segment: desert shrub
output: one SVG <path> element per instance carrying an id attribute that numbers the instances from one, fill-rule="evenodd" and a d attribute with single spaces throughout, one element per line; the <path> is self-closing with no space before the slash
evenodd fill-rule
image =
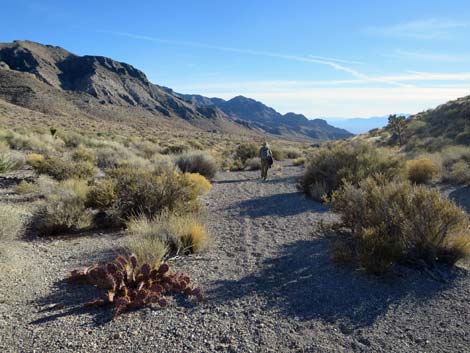
<path id="1" fill-rule="evenodd" d="M 24 233 L 27 220 L 30 215 L 25 209 L 21 207 L 16 205 L 6 204 L 0 204 L 0 240 L 10 240 L 16 238 Z"/>
<path id="2" fill-rule="evenodd" d="M 96 181 L 90 186 L 89 191 L 86 196 L 86 206 L 103 211 L 114 207 L 117 201 L 116 188 L 116 182 L 112 179 L 108 178 Z"/>
<path id="3" fill-rule="evenodd" d="M 156 144 L 150 141 L 141 141 L 139 142 L 134 144 L 135 148 L 137 151 L 139 156 L 148 159 L 152 157 L 154 155 L 159 153 L 160 151 L 160 147 Z"/>
<path id="4" fill-rule="evenodd" d="M 440 154 L 440 158 L 442 161 L 442 169 L 443 171 L 442 180 L 449 183 L 456 184 L 464 184 L 470 182 L 470 148 L 462 146 L 452 146 L 444 149 Z"/>
<path id="5" fill-rule="evenodd" d="M 14 191 L 18 194 L 25 194 L 36 193 L 40 191 L 40 189 L 38 185 L 34 183 L 26 181 L 27 180 L 23 180 L 15 187 Z"/>
<path id="6" fill-rule="evenodd" d="M 468 217 L 459 207 L 435 190 L 420 186 L 416 186 L 404 181 L 396 182 L 389 182 L 382 178 L 378 181 L 373 178 L 367 178 L 355 186 L 349 183 L 344 185 L 340 190 L 334 192 L 329 202 L 333 209 L 341 215 L 341 227 L 348 230 L 346 244 L 354 254 L 355 259 L 368 271 L 374 273 L 381 273 L 386 271 L 396 262 L 430 264 L 437 261 L 453 264 L 461 257 L 465 255 L 469 249 L 464 247 L 470 238 Z"/>
<path id="7" fill-rule="evenodd" d="M 208 193 L 210 190 L 212 186 L 209 180 L 207 180 L 204 176 L 197 173 L 188 173 L 184 176 L 189 179 L 189 182 L 193 184 L 195 193 L 198 195 L 202 195 Z"/>
<path id="8" fill-rule="evenodd" d="M 258 157 L 259 153 L 259 147 L 254 143 L 248 143 L 244 144 L 239 144 L 235 151 L 235 159 L 241 160 L 244 163 L 247 159 Z"/>
<path id="9" fill-rule="evenodd" d="M 179 254 L 184 254 L 198 252 L 204 249 L 208 243 L 208 235 L 206 229 L 197 216 L 191 214 L 183 215 L 179 215 L 169 212 L 163 212 L 163 213 L 150 219 L 144 216 L 133 218 L 127 223 L 127 231 L 130 236 L 129 249 L 143 258 L 153 262 L 158 261 L 168 252 Z"/>
<path id="10" fill-rule="evenodd" d="M 278 161 L 284 161 L 286 157 L 286 155 L 284 151 L 280 148 L 276 147 L 272 147 L 271 149 L 272 153 L 274 159 Z"/>
<path id="11" fill-rule="evenodd" d="M 34 228 L 38 231 L 39 235 L 53 235 L 69 231 L 74 231 L 86 228 L 92 225 L 92 216 L 90 210 L 86 208 L 85 202 L 88 188 L 85 181 L 79 180 L 69 180 L 56 184 L 51 193 L 46 195 L 46 202 L 37 210 L 33 224 Z"/>
<path id="12" fill-rule="evenodd" d="M 421 184 L 429 183 L 431 181 L 438 175 L 439 171 L 439 167 L 436 163 L 431 160 L 427 158 L 423 158 L 419 159 L 406 161 L 406 165 L 407 177 L 412 183 Z"/>
<path id="13" fill-rule="evenodd" d="M 96 160 L 98 167 L 102 169 L 106 169 L 122 167 L 145 168 L 150 168 L 150 161 L 137 155 L 129 149 L 119 144 L 115 144 L 113 145 L 107 145 L 97 149 L 96 152 Z"/>
<path id="14" fill-rule="evenodd" d="M 0 141 L 0 153 L 4 153 L 9 151 L 10 149 L 8 144 L 4 142 Z"/>
<path id="15" fill-rule="evenodd" d="M 40 161 L 36 161 L 32 166 L 35 171 L 40 174 L 46 174 L 51 176 L 57 180 L 63 180 L 71 178 L 82 178 L 84 179 L 92 177 L 95 173 L 95 169 L 92 163 L 89 162 L 79 161 L 76 162 L 61 158 L 53 156 L 49 156 Z"/>
<path id="16" fill-rule="evenodd" d="M 171 210 L 190 211 L 198 207 L 197 202 L 197 197 L 194 184 L 185 176 L 175 172 L 166 172 L 160 175 L 155 175 L 148 171 L 122 168 L 111 171 L 110 176 L 116 180 L 116 195 L 117 199 L 116 206 L 124 220 L 138 214 L 143 214 L 150 218 L 166 209 Z"/>
<path id="17" fill-rule="evenodd" d="M 41 154 L 32 153 L 32 154 L 27 155 L 26 159 L 26 163 L 35 168 L 39 167 L 40 164 L 44 162 L 45 157 Z"/>
<path id="18" fill-rule="evenodd" d="M 258 157 L 247 159 L 245 163 L 246 169 L 251 170 L 257 170 L 261 169 L 261 159 Z"/>
<path id="19" fill-rule="evenodd" d="M 2 138 L 7 142 L 12 149 L 19 150 L 28 150 L 42 152 L 50 152 L 56 150 L 60 150 L 64 145 L 64 141 L 58 138 L 55 138 L 49 134 L 20 133 L 13 131 L 8 131 Z"/>
<path id="20" fill-rule="evenodd" d="M 165 154 L 180 154 L 188 152 L 190 149 L 190 147 L 188 145 L 184 144 L 170 144 L 172 145 L 168 145 L 163 148 L 160 153 Z"/>
<path id="21" fill-rule="evenodd" d="M 286 158 L 291 159 L 296 159 L 301 157 L 302 156 L 302 152 L 300 150 L 292 148 L 290 148 L 284 151 L 285 153 Z"/>
<path id="22" fill-rule="evenodd" d="M 294 166 L 299 166 L 304 165 L 306 161 L 305 157 L 300 157 L 295 159 L 294 160 L 292 163 Z"/>
<path id="23" fill-rule="evenodd" d="M 337 144 L 333 145 L 324 147 L 313 152 L 307 162 L 306 169 L 300 181 L 300 184 L 304 191 L 316 200 L 320 200 L 324 195 L 328 195 L 335 190 L 341 187 L 345 181 L 356 185 L 367 176 L 379 174 L 388 180 L 391 180 L 402 173 L 404 160 L 399 156 L 391 153 L 383 149 L 378 149 L 366 144 L 349 145 Z M 320 191 L 325 193 L 320 196 Z"/>
<path id="24" fill-rule="evenodd" d="M 161 307 L 168 307 L 168 296 L 175 295 L 189 297 L 193 297 L 200 302 L 205 300 L 200 288 L 191 283 L 190 277 L 181 272 L 172 272 L 167 263 L 153 264 L 143 262 L 139 263 L 137 258 L 134 254 L 128 257 L 118 256 L 114 261 L 102 264 L 95 264 L 84 269 L 73 270 L 68 279 L 72 283 L 91 285 L 107 291 L 100 298 L 84 304 L 85 307 L 113 307 L 113 318 L 125 312 L 145 307 L 151 304 L 157 304 Z"/>
<path id="25" fill-rule="evenodd" d="M 80 145 L 72 154 L 72 160 L 76 162 L 87 162 L 94 163 L 95 159 L 96 158 L 93 150 Z"/>
<path id="26" fill-rule="evenodd" d="M 215 160 L 210 154 L 203 152 L 190 152 L 182 155 L 177 158 L 175 162 L 179 169 L 184 173 L 198 173 L 211 180 L 215 175 L 217 171 L 217 165 Z"/>
<path id="27" fill-rule="evenodd" d="M 14 161 L 6 154 L 0 154 L 0 173 L 5 173 L 10 171 L 16 169 L 16 166 Z"/>

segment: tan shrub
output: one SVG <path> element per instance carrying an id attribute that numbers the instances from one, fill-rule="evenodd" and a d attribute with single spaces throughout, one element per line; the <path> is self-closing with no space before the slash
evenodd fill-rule
<path id="1" fill-rule="evenodd" d="M 111 171 L 110 176 L 116 180 L 116 195 L 117 199 L 116 206 L 125 220 L 138 214 L 143 214 L 150 218 L 166 209 L 169 210 L 177 210 L 188 212 L 198 208 L 197 195 L 194 184 L 185 176 L 175 172 L 166 172 L 160 175 L 155 175 L 148 171 L 122 168 Z"/>
<path id="2" fill-rule="evenodd" d="M 71 178 L 77 178 L 86 179 L 92 177 L 95 173 L 95 169 L 92 163 L 88 162 L 78 161 L 76 162 L 68 160 L 64 158 L 60 158 L 53 156 L 48 156 L 41 161 L 37 161 L 37 163 L 31 164 L 35 171 L 40 174 L 46 174 L 53 177 L 57 180 L 63 180 Z"/>
<path id="3" fill-rule="evenodd" d="M 33 154 L 29 154 L 26 158 L 26 163 L 30 165 L 34 168 L 37 168 L 40 164 L 44 162 L 45 157 L 41 154 L 31 153 Z"/>
<path id="4" fill-rule="evenodd" d="M 116 181 L 108 178 L 96 181 L 90 188 L 87 194 L 86 203 L 87 207 L 89 207 L 103 211 L 114 207 L 117 201 L 116 185 Z"/>
<path id="5" fill-rule="evenodd" d="M 39 207 L 35 215 L 35 219 L 33 223 L 34 228 L 38 231 L 39 235 L 53 235 L 63 233 L 69 231 L 74 231 L 90 227 L 92 223 L 92 217 L 91 212 L 85 207 L 86 193 L 86 183 L 83 181 L 72 181 L 63 182 L 55 185 L 52 193 L 46 195 L 46 200 L 43 206 Z"/>
<path id="6" fill-rule="evenodd" d="M 305 157 L 300 157 L 295 159 L 294 160 L 292 163 L 294 166 L 299 166 L 304 165 L 306 161 Z"/>
<path id="7" fill-rule="evenodd" d="M 247 159 L 245 163 L 246 169 L 251 170 L 257 170 L 261 169 L 261 160 L 259 157 L 258 157 Z"/>
<path id="8" fill-rule="evenodd" d="M 23 234 L 25 230 L 25 226 L 29 217 L 31 216 L 23 207 L 15 205 L 7 204 L 0 204 L 0 241 L 9 240 L 17 238 Z"/>
<path id="9" fill-rule="evenodd" d="M 439 170 L 439 166 L 431 160 L 427 158 L 423 158 L 419 159 L 406 161 L 406 165 L 407 177 L 412 183 L 419 184 L 424 184 L 428 183 L 438 176 Z"/>
<path id="10" fill-rule="evenodd" d="M 94 163 L 96 157 L 93 150 L 85 147 L 81 144 L 72 154 L 72 160 L 76 162 L 87 162 Z"/>
<path id="11" fill-rule="evenodd" d="M 27 194 L 36 193 L 40 191 L 40 189 L 38 185 L 34 183 L 26 181 L 27 180 L 23 180 L 14 188 L 15 193 L 20 194 Z"/>
<path id="12" fill-rule="evenodd" d="M 217 171 L 217 165 L 215 160 L 213 156 L 206 152 L 192 152 L 181 155 L 177 158 L 175 162 L 179 169 L 184 173 L 197 173 L 202 175 L 208 179 L 212 179 L 215 175 Z"/>
<path id="13" fill-rule="evenodd" d="M 235 159 L 238 160 L 242 161 L 243 163 L 247 160 L 251 158 L 254 158 L 259 156 L 259 151 L 260 147 L 254 143 L 252 142 L 250 143 L 242 144 L 238 145 L 238 146 L 235 151 Z"/>
<path id="14" fill-rule="evenodd" d="M 274 159 L 278 161 L 284 161 L 286 157 L 285 151 L 278 147 L 273 147 L 271 148 L 272 154 Z"/>
<path id="15" fill-rule="evenodd" d="M 291 159 L 297 159 L 302 157 L 302 153 L 300 150 L 292 148 L 291 148 L 284 150 L 286 158 Z"/>
<path id="16" fill-rule="evenodd" d="M 420 186 L 414 186 L 406 182 L 388 182 L 384 179 L 378 181 L 372 178 L 368 178 L 360 182 L 358 186 L 347 184 L 338 191 L 334 192 L 329 202 L 333 209 L 341 215 L 341 227 L 349 230 L 355 255 L 361 265 L 368 271 L 374 273 L 382 273 L 389 269 L 395 262 L 408 262 L 417 263 L 421 261 L 430 264 L 437 261 L 453 264 L 461 257 L 468 254 L 463 246 L 470 239 L 469 222 L 467 215 L 451 201 L 441 195 L 439 191 Z"/>

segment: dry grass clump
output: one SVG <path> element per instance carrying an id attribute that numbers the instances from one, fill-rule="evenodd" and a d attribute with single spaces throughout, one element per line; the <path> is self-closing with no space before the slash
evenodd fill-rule
<path id="1" fill-rule="evenodd" d="M 41 162 L 40 158 L 32 163 L 29 156 L 28 161 L 36 172 L 39 174 L 46 174 L 60 181 L 71 178 L 77 178 L 86 179 L 92 177 L 95 173 L 95 168 L 93 164 L 87 161 L 73 161 L 63 158 L 52 156 L 47 156 Z"/>
<path id="2" fill-rule="evenodd" d="M 294 159 L 292 163 L 295 166 L 300 166 L 305 164 L 306 160 L 306 158 L 304 157 L 300 157 L 295 159 Z"/>
<path id="3" fill-rule="evenodd" d="M 144 216 L 133 218 L 127 223 L 127 232 L 131 237 L 128 246 L 131 251 L 141 258 L 153 263 L 158 262 L 169 252 L 175 254 L 185 254 L 199 252 L 207 247 L 209 239 L 208 234 L 206 229 L 197 216 L 192 214 L 182 215 L 178 215 L 173 213 L 165 212 L 150 219 Z"/>
<path id="4" fill-rule="evenodd" d="M 20 194 L 27 194 L 36 193 L 40 191 L 40 186 L 34 183 L 23 180 L 14 188 L 15 193 Z"/>
<path id="5" fill-rule="evenodd" d="M 289 148 L 284 151 L 285 153 L 286 158 L 291 159 L 297 159 L 302 157 L 302 153 L 300 150 L 292 148 Z"/>
<path id="6" fill-rule="evenodd" d="M 22 235 L 25 230 L 25 226 L 30 215 L 23 207 L 17 205 L 5 204 L 0 204 L 0 239 L 1 241 L 14 239 Z"/>
<path id="7" fill-rule="evenodd" d="M 187 145 L 182 143 L 176 143 L 174 144 L 170 144 L 164 147 L 160 152 L 162 154 L 174 154 L 176 155 L 188 152 L 191 148 Z"/>
<path id="8" fill-rule="evenodd" d="M 217 164 L 214 158 L 209 153 L 203 152 L 192 152 L 184 154 L 178 157 L 175 162 L 178 168 L 184 173 L 198 173 L 211 180 L 215 175 L 217 171 Z"/>
<path id="9" fill-rule="evenodd" d="M 286 155 L 285 151 L 280 148 L 276 147 L 272 147 L 271 149 L 272 153 L 274 159 L 278 161 L 284 161 L 286 157 Z"/>
<path id="10" fill-rule="evenodd" d="M 47 186 L 52 188 L 51 193 L 45 193 L 46 197 L 45 203 L 37 210 L 33 224 L 34 228 L 39 232 L 39 235 L 53 235 L 62 233 L 68 231 L 74 231 L 90 227 L 92 223 L 92 216 L 91 212 L 86 206 L 85 202 L 89 188 L 86 182 L 82 180 L 77 180 L 71 179 Z"/>
<path id="11" fill-rule="evenodd" d="M 43 163 L 45 158 L 44 155 L 35 153 L 30 153 L 32 154 L 27 155 L 26 159 L 26 163 L 33 167 L 34 168 L 38 168 L 41 163 Z"/>
<path id="12" fill-rule="evenodd" d="M 378 274 L 386 271 L 397 262 L 429 265 L 435 262 L 451 264 L 470 254 L 470 241 L 469 220 L 465 212 L 437 191 L 421 186 L 412 185 L 407 182 L 388 182 L 384 179 L 367 178 L 355 186 L 349 183 L 333 194 L 329 202 L 333 209 L 341 215 L 341 228 L 349 230 L 341 240 L 341 245 L 336 244 L 336 252 L 334 256 L 339 262 L 351 257 L 369 272 Z"/>
<path id="13" fill-rule="evenodd" d="M 260 170 L 261 168 L 261 159 L 258 157 L 254 157 L 256 158 L 251 158 L 245 161 L 245 168 L 249 170 Z"/>
<path id="14" fill-rule="evenodd" d="M 187 173 L 186 172 L 185 177 L 189 179 L 189 182 L 193 184 L 194 190 L 197 195 L 203 195 L 209 192 L 212 186 L 209 180 L 207 180 L 204 176 L 197 173 Z"/>
<path id="15" fill-rule="evenodd" d="M 428 183 L 437 177 L 439 173 L 439 166 L 434 162 L 430 159 L 426 158 L 420 158 L 422 159 L 410 160 L 406 162 L 406 170 L 408 179 L 413 183 L 418 184 L 424 184 Z"/>
<path id="16" fill-rule="evenodd" d="M 402 173 L 403 166 L 404 162 L 403 158 L 384 149 L 377 149 L 368 144 L 345 145 L 338 143 L 318 149 L 312 153 L 309 158 L 306 165 L 306 169 L 301 179 L 300 184 L 305 192 L 316 200 L 321 201 L 324 195 L 329 195 L 335 190 L 341 187 L 346 181 L 356 185 L 362 180 L 370 175 L 380 174 L 389 181 Z"/>
<path id="17" fill-rule="evenodd" d="M 73 151 L 72 156 L 72 160 L 76 162 L 85 162 L 94 163 L 96 158 L 95 154 L 93 150 L 80 145 L 77 149 Z"/>

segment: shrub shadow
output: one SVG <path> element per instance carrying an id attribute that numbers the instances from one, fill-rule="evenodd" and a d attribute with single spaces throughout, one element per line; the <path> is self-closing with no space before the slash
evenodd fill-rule
<path id="1" fill-rule="evenodd" d="M 93 321 L 94 325 L 99 326 L 104 324 L 112 320 L 112 310 L 109 308 L 86 308 L 83 304 L 97 299 L 104 298 L 105 291 L 90 285 L 74 284 L 70 283 L 67 279 L 63 279 L 56 282 L 53 287 L 50 294 L 34 301 L 34 304 L 43 308 L 38 312 L 45 315 L 29 323 L 37 325 L 57 320 L 57 319 L 71 315 L 93 314 Z M 94 263 L 108 261 L 113 259 L 117 256 L 116 249 L 107 249 L 109 250 L 97 252 L 90 254 L 88 264 L 90 265 Z"/>
<path id="2" fill-rule="evenodd" d="M 215 286 L 208 293 L 209 301 L 220 303 L 255 295 L 264 297 L 266 308 L 300 320 L 310 320 L 315 319 L 338 324 L 343 332 L 350 331 L 372 325 L 378 317 L 387 312 L 391 305 L 411 296 L 417 298 L 421 301 L 431 297 L 451 284 L 436 281 L 416 270 L 404 268 L 405 276 L 390 275 L 383 277 L 375 277 L 344 267 L 338 267 L 331 263 L 328 253 L 328 240 L 323 238 L 310 241 L 297 241 L 284 247 L 279 256 L 266 260 L 260 266 L 260 271 L 238 280 L 222 280 L 215 282 Z M 458 270 L 449 270 L 453 279 L 458 275 Z"/>
<path id="3" fill-rule="evenodd" d="M 470 213 L 470 186 L 463 186 L 465 187 L 460 187 L 457 189 L 451 192 L 450 193 L 448 197 L 468 213 Z"/>
<path id="4" fill-rule="evenodd" d="M 278 194 L 246 200 L 236 204 L 231 208 L 238 209 L 241 216 L 248 216 L 251 218 L 255 218 L 269 216 L 274 216 L 283 217 L 295 215 L 307 212 L 323 213 L 328 211 L 327 207 L 307 197 L 302 192 L 292 192 L 290 193 Z"/>

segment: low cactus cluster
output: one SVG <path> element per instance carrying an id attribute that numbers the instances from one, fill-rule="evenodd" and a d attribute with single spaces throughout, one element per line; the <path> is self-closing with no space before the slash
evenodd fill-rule
<path id="1" fill-rule="evenodd" d="M 136 255 L 130 255 L 129 257 L 119 256 L 113 261 L 105 264 L 96 264 L 81 270 L 73 270 L 69 278 L 69 282 L 80 284 L 89 284 L 108 291 L 103 298 L 86 303 L 85 307 L 102 306 L 113 306 L 113 318 L 127 311 L 138 309 L 151 303 L 155 303 L 162 307 L 168 306 L 167 295 L 181 294 L 194 297 L 200 302 L 204 300 L 200 287 L 192 285 L 188 276 L 180 272 L 171 272 L 168 264 L 164 263 L 155 268 L 147 263 L 139 265 Z"/>

